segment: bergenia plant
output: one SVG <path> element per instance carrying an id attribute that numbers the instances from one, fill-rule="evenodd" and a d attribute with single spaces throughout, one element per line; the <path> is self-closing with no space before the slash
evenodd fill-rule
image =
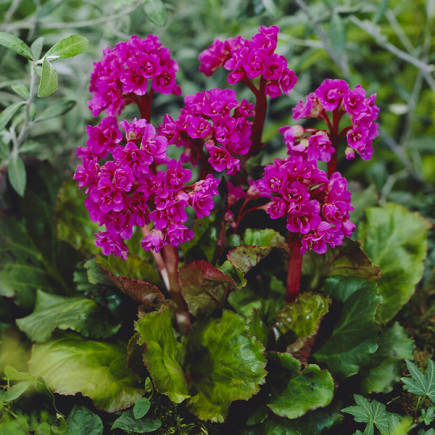
<path id="1" fill-rule="evenodd" d="M 161 276 L 161 287 L 147 276 L 131 279 L 103 266 L 115 284 L 141 304 L 129 350 L 130 366 L 139 348 L 154 388 L 177 403 L 185 402 L 191 412 L 205 421 L 224 422 L 231 402 L 249 399 L 258 392 L 254 425 L 276 416 L 297 419 L 313 409 L 326 406 L 333 400 L 335 383 L 359 372 L 377 349 L 378 334 L 374 325 L 374 315 L 382 299 L 372 281 L 379 278 L 379 270 L 352 238 L 356 228 L 349 215 L 353 208 L 347 179 L 338 171 L 338 157 L 370 159 L 373 152 L 372 142 L 378 134 L 376 95 L 368 95 L 359 84 L 352 89 L 344 80 L 328 79 L 293 108 L 293 118 L 303 123 L 279 128 L 287 156 L 269 161 L 267 145 L 262 139 L 268 101 L 290 93 L 298 80 L 284 56 L 277 54 L 278 26 L 262 27 L 249 41 L 239 36 L 223 41 L 217 40 L 199 55 L 200 71 L 209 77 L 220 68 L 227 70 L 230 88 L 205 90 L 184 97 L 184 104 L 177 116 L 166 114 L 157 121 L 151 103 L 160 94 L 180 96 L 182 91 L 176 80 L 178 64 L 156 36 L 134 37 L 104 51 L 104 59 L 95 63 L 91 79 L 89 108 L 94 116 L 104 115 L 95 126 L 87 126 L 87 146 L 78 148 L 79 165 L 74 178 L 86 194 L 85 206 L 92 221 L 103 227 L 95 236 L 95 243 L 106 256 L 128 263 L 131 255 L 147 264 L 152 259 Z M 364 331 L 362 337 L 345 337 L 326 328 L 315 341 L 332 301 L 344 313 L 338 322 L 345 334 L 346 328 Z M 260 171 L 251 171 L 250 159 L 259 155 L 269 163 Z M 237 91 L 245 85 L 252 93 L 252 100 L 238 98 Z M 136 117 L 124 118 L 124 109 L 131 104 L 137 108 Z M 367 315 L 353 317 L 346 314 L 360 309 Z M 149 293 L 158 297 L 153 305 L 146 302 Z M 312 386 L 301 392 L 300 383 Z M 144 249 L 142 257 L 132 253 Z M 314 266 L 316 278 L 309 278 Z"/>

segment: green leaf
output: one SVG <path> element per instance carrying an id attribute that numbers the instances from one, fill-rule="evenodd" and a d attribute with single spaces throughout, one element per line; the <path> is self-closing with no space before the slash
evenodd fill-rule
<path id="1" fill-rule="evenodd" d="M 110 280 L 122 291 L 131 297 L 137 302 L 145 306 L 151 308 L 157 306 L 164 301 L 164 296 L 159 289 L 153 282 L 162 285 L 160 277 L 153 265 L 136 256 L 130 255 L 127 260 L 112 255 L 106 256 L 99 254 L 97 257 L 97 262 L 100 266 L 107 274 Z"/>
<path id="2" fill-rule="evenodd" d="M 399 419 L 397 415 L 386 411 L 385 405 L 374 400 L 370 401 L 359 395 L 355 394 L 354 397 L 357 406 L 351 406 L 343 409 L 342 412 L 344 412 L 353 415 L 356 422 L 360 423 L 364 423 L 368 424 L 364 432 L 365 435 L 374 434 L 374 425 L 383 434 L 391 434 L 394 428 L 399 423 Z"/>
<path id="3" fill-rule="evenodd" d="M 321 370 L 316 364 L 310 364 L 300 373 L 300 363 L 289 354 L 284 354 L 271 353 L 270 357 L 272 361 L 279 361 L 281 365 L 285 369 L 285 377 L 282 373 L 271 375 L 270 383 L 271 387 L 271 396 L 268 402 L 268 406 L 276 415 L 292 419 L 300 417 L 309 411 L 321 407 L 325 407 L 332 401 L 334 390 L 334 381 L 330 373 L 326 370 Z"/>
<path id="4" fill-rule="evenodd" d="M 165 394 L 175 403 L 179 403 L 189 397 L 187 382 L 182 367 L 184 359 L 184 346 L 175 339 L 175 331 L 172 325 L 169 309 L 165 307 L 159 312 L 153 312 L 145 315 L 139 318 L 135 325 L 135 329 L 139 333 L 140 337 L 137 344 L 146 344 L 146 349 L 144 352 L 144 361 L 153 381 L 155 387 L 160 393 Z"/>
<path id="5" fill-rule="evenodd" d="M 103 424 L 101 418 L 97 415 L 92 412 L 84 406 L 74 405 L 69 414 L 66 420 L 67 425 L 68 429 L 68 435 L 103 435 Z"/>
<path id="6" fill-rule="evenodd" d="M 158 26 L 165 26 L 167 19 L 167 11 L 164 5 L 162 0 L 146 0 L 146 2 L 144 5 L 144 10 L 146 15 L 150 21 Z"/>
<path id="7" fill-rule="evenodd" d="M 406 364 L 409 372 L 411 376 L 411 378 L 402 377 L 401 380 L 405 385 L 405 389 L 411 393 L 416 395 L 428 397 L 434 404 L 435 402 L 435 363 L 429 359 L 425 375 L 417 368 L 417 366 L 410 361 L 406 360 Z"/>
<path id="8" fill-rule="evenodd" d="M 8 177 L 11 184 L 15 191 L 23 198 L 25 190 L 26 184 L 26 171 L 24 163 L 20 156 L 16 155 L 10 159 L 8 167 Z"/>
<path id="9" fill-rule="evenodd" d="M 4 403 L 13 401 L 17 399 L 28 390 L 28 388 L 32 386 L 32 383 L 27 381 L 23 381 L 14 385 L 4 392 L 0 392 L 1 393 L 0 398 L 0 402 Z"/>
<path id="10" fill-rule="evenodd" d="M 364 250 L 369 256 L 373 262 L 381 267 L 382 277 L 379 282 L 379 289 L 385 303 L 378 309 L 377 320 L 383 323 L 388 322 L 403 306 L 410 298 L 414 292 L 416 284 L 420 281 L 423 274 L 423 261 L 426 257 L 427 247 L 427 233 L 431 226 L 430 222 L 417 213 L 412 213 L 402 206 L 395 204 L 387 204 L 383 206 L 366 210 L 366 222 L 360 222 L 358 236 L 362 241 Z"/>
<path id="11" fill-rule="evenodd" d="M 186 337 L 186 359 L 185 370 L 189 378 L 194 380 L 192 387 L 192 397 L 189 403 L 190 410 L 201 419 L 216 422 L 223 422 L 227 414 L 230 404 L 236 400 L 247 400 L 259 391 L 259 386 L 265 382 L 266 373 L 265 368 L 266 362 L 263 345 L 250 335 L 248 325 L 242 317 L 230 311 L 224 310 L 221 318 L 196 323 L 195 327 Z"/>
<path id="12" fill-rule="evenodd" d="M 63 115 L 70 111 L 76 104 L 76 101 L 72 100 L 65 101 L 60 101 L 50 105 L 39 114 L 35 120 L 35 122 L 40 122 Z"/>
<path id="13" fill-rule="evenodd" d="M 315 359 L 326 366 L 333 374 L 341 379 L 346 378 L 359 372 L 360 368 L 368 363 L 373 353 L 377 350 L 377 331 L 374 324 L 374 316 L 382 298 L 378 295 L 377 288 L 370 282 L 356 278 L 344 277 L 328 278 L 325 284 L 325 292 L 343 303 L 340 317 L 331 335 L 326 341 L 314 354 Z"/>
<path id="14" fill-rule="evenodd" d="M 30 48 L 32 52 L 34 60 L 35 59 L 40 59 L 42 51 L 44 40 L 44 36 L 43 38 L 42 36 L 38 38 L 32 43 Z"/>
<path id="15" fill-rule="evenodd" d="M 87 257 L 96 254 L 100 251 L 94 242 L 94 235 L 99 229 L 98 225 L 90 220 L 88 212 L 84 205 L 85 196 L 84 191 L 78 189 L 76 182 L 71 179 L 64 182 L 59 192 L 56 204 L 56 232 L 59 240 L 64 240 L 76 249 L 82 251 Z"/>
<path id="16" fill-rule="evenodd" d="M 315 341 L 322 319 L 328 311 L 331 300 L 329 297 L 309 292 L 303 292 L 295 302 L 285 305 L 284 308 L 277 312 L 275 316 L 275 322 L 273 326 L 273 330 L 277 344 L 280 349 L 285 348 L 287 352 L 296 357 L 302 361 L 306 362 L 310 354 Z"/>
<path id="17" fill-rule="evenodd" d="M 331 17 L 330 30 L 330 34 L 331 44 L 334 50 L 338 54 L 342 54 L 346 47 L 346 22 L 342 19 L 340 15 L 334 12 Z"/>
<path id="18" fill-rule="evenodd" d="M 47 97 L 53 93 L 57 89 L 58 85 L 58 75 L 56 69 L 50 64 L 48 60 L 44 57 L 42 69 L 41 79 L 38 91 L 38 97 Z"/>
<path id="19" fill-rule="evenodd" d="M 135 419 L 139 419 L 145 416 L 148 412 L 150 408 L 151 404 L 149 400 L 145 397 L 141 397 L 135 404 L 133 408 L 133 415 Z"/>
<path id="20" fill-rule="evenodd" d="M 254 229 L 248 228 L 245 232 L 243 237 L 243 241 L 244 245 L 249 246 L 255 246 L 267 248 L 271 248 L 275 247 L 281 249 L 287 250 L 288 248 L 285 239 L 281 234 L 276 231 L 272 229 Z"/>
<path id="21" fill-rule="evenodd" d="M 147 417 L 136 419 L 133 414 L 131 410 L 122 413 L 120 417 L 116 419 L 111 428 L 111 430 L 117 429 L 121 429 L 127 432 L 142 433 L 146 433 L 153 432 L 157 430 L 161 427 L 162 423 L 160 419 L 151 417 Z"/>
<path id="22" fill-rule="evenodd" d="M 245 287 L 247 282 L 244 276 L 247 273 L 269 254 L 273 248 L 277 248 L 287 250 L 287 245 L 284 238 L 276 231 L 269 229 L 259 230 L 247 229 L 244 235 L 243 242 L 245 245 L 238 246 L 230 251 L 227 255 L 228 260 L 220 267 L 221 271 L 231 276 L 238 284 L 238 288 Z"/>
<path id="23" fill-rule="evenodd" d="M 124 343 L 108 343 L 84 339 L 79 336 L 69 334 L 43 344 L 34 344 L 32 350 L 32 356 L 29 362 L 30 371 L 33 375 L 43 377 L 49 389 L 56 393 L 67 395 L 73 395 L 79 392 L 91 398 L 97 407 L 105 411 L 110 412 L 121 410 L 133 405 L 143 394 L 143 390 L 138 388 L 136 378 L 126 367 L 126 348 Z"/>
<path id="24" fill-rule="evenodd" d="M 246 318 L 250 318 L 252 315 L 254 310 L 261 309 L 267 323 L 272 323 L 277 312 L 284 306 L 286 289 L 281 281 L 273 276 L 270 280 L 269 284 L 262 282 L 255 286 L 255 282 L 246 287 L 234 291 L 229 295 L 228 300 L 230 304 L 235 310 Z"/>
<path id="25" fill-rule="evenodd" d="M 6 126 L 7 124 L 10 120 L 25 103 L 24 101 L 16 103 L 15 103 L 9 106 L 1 112 L 0 117 L 0 130 L 3 130 Z"/>
<path id="26" fill-rule="evenodd" d="M 52 61 L 69 58 L 73 57 L 83 52 L 88 46 L 88 40 L 84 37 L 80 35 L 71 35 L 59 41 L 46 52 L 45 57 L 50 59 Z"/>
<path id="27" fill-rule="evenodd" d="M 402 327 L 396 321 L 393 326 L 385 331 L 380 337 L 378 350 L 372 355 L 367 376 L 362 380 L 362 388 L 363 392 L 372 393 L 372 392 L 383 393 L 389 393 L 393 388 L 395 384 L 399 381 L 402 368 L 402 358 L 408 359 L 413 358 L 414 345 L 411 339 L 407 335 Z"/>
<path id="28" fill-rule="evenodd" d="M 281 334 L 285 334 L 290 331 L 294 332 L 297 338 L 307 337 L 313 334 L 316 330 L 320 321 L 328 311 L 331 300 L 329 297 L 309 292 L 301 293 L 295 302 L 285 305 L 283 309 L 278 312 L 275 317 L 276 320 L 274 325 Z"/>
<path id="29" fill-rule="evenodd" d="M 29 97 L 29 90 L 26 85 L 22 84 L 16 84 L 11 87 L 14 92 L 20 96 L 25 100 L 27 100 Z"/>
<path id="30" fill-rule="evenodd" d="M 210 314 L 216 309 L 222 307 L 231 288 L 237 285 L 233 279 L 214 267 L 208 262 L 203 260 L 199 260 L 186 265 L 181 268 L 179 272 L 179 279 L 181 284 L 183 297 L 184 297 L 188 306 L 190 312 L 196 317 L 200 317 L 206 314 Z"/>
<path id="31" fill-rule="evenodd" d="M 431 425 L 435 420 L 435 406 L 431 406 L 427 409 L 421 409 L 421 416 L 419 417 L 419 421 L 424 423 L 427 426 Z"/>
<path id="32" fill-rule="evenodd" d="M 116 333 L 119 329 L 120 325 L 113 325 L 108 322 L 107 315 L 99 305 L 94 301 L 90 299 L 80 297 L 70 298 L 51 294 L 38 290 L 37 292 L 34 312 L 26 317 L 16 320 L 17 326 L 27 335 L 30 340 L 40 343 L 49 339 L 56 328 L 63 330 L 69 329 L 77 332 L 86 337 L 97 338 L 106 338 Z"/>
<path id="33" fill-rule="evenodd" d="M 1 45 L 30 60 L 32 60 L 33 56 L 31 51 L 28 45 L 23 41 L 17 37 L 11 34 L 4 32 L 0 32 L 0 45 Z"/>

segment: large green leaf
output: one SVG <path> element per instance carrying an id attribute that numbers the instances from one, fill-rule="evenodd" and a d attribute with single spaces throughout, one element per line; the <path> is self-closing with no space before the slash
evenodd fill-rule
<path id="1" fill-rule="evenodd" d="M 233 279 L 214 267 L 208 262 L 203 260 L 199 260 L 186 265 L 181 268 L 179 272 L 179 278 L 182 289 L 182 293 L 188 306 L 190 312 L 197 317 L 206 314 L 210 314 L 217 308 L 221 308 L 225 302 L 226 296 L 232 287 L 237 286 Z"/>
<path id="2" fill-rule="evenodd" d="M 16 322 L 20 330 L 24 332 L 30 340 L 40 343 L 49 339 L 56 328 L 63 330 L 70 329 L 80 333 L 85 337 L 98 338 L 106 338 L 116 333 L 120 325 L 113 325 L 108 322 L 107 315 L 99 305 L 93 300 L 81 297 L 70 298 L 46 293 L 40 290 L 37 291 L 34 312 L 28 316 L 17 320 Z"/>
<path id="3" fill-rule="evenodd" d="M 322 319 L 328 311 L 331 300 L 328 296 L 306 292 L 299 295 L 298 299 L 294 302 L 286 305 L 281 310 L 276 313 L 273 328 L 275 334 L 275 338 L 280 348 L 285 347 L 287 352 L 295 356 L 301 361 L 306 362 L 311 352 Z"/>
<path id="4" fill-rule="evenodd" d="M 67 242 L 76 249 L 83 251 L 86 256 L 90 256 L 99 252 L 99 248 L 94 244 L 94 235 L 99 229 L 98 225 L 90 220 L 88 213 L 84 205 L 85 196 L 84 191 L 78 189 L 76 182 L 71 179 L 63 183 L 59 193 L 56 205 L 56 230 L 58 238 Z"/>
<path id="5" fill-rule="evenodd" d="M 301 371 L 301 364 L 289 354 L 270 353 L 270 360 L 279 362 L 283 370 L 271 374 L 270 384 L 272 393 L 267 405 L 276 415 L 293 419 L 300 417 L 309 411 L 321 407 L 325 407 L 332 401 L 334 390 L 334 381 L 328 370 L 321 370 L 316 364 L 310 364 Z"/>
<path id="6" fill-rule="evenodd" d="M 71 35 L 59 41 L 47 51 L 45 57 L 50 57 L 52 61 L 73 57 L 79 54 L 85 50 L 88 46 L 88 40 L 84 37 L 80 35 Z"/>
<path id="7" fill-rule="evenodd" d="M 30 60 L 33 60 L 33 55 L 28 45 L 23 41 L 14 35 L 10 34 L 6 32 L 0 32 L 0 45 L 1 45 Z"/>
<path id="8" fill-rule="evenodd" d="M 334 277 L 327 280 L 324 287 L 325 292 L 343 303 L 341 314 L 335 326 L 331 335 L 326 341 L 314 354 L 315 359 L 326 366 L 336 376 L 342 379 L 358 373 L 361 367 L 367 364 L 373 354 L 377 349 L 378 335 L 374 323 L 374 317 L 377 309 L 382 299 L 373 283 L 358 278 L 342 277 Z"/>
<path id="9" fill-rule="evenodd" d="M 143 358 L 146 366 L 149 371 L 156 389 L 161 393 L 168 395 L 173 402 L 179 403 L 189 397 L 188 390 L 187 381 L 182 368 L 185 350 L 183 345 L 176 340 L 175 335 L 176 334 L 171 322 L 171 316 L 168 308 L 164 307 L 160 312 L 153 312 L 142 316 L 136 323 L 135 328 L 140 337 L 137 343 L 146 345 Z"/>
<path id="10" fill-rule="evenodd" d="M 97 407 L 108 412 L 113 412 L 132 406 L 143 394 L 143 390 L 138 387 L 136 378 L 126 367 L 127 362 L 125 345 L 121 343 L 109 343 L 84 339 L 79 336 L 68 334 L 63 337 L 41 344 L 34 344 L 32 351 L 32 356 L 29 362 L 30 371 L 33 375 L 42 377 L 51 391 L 65 395 L 73 395 L 79 392 L 91 398 Z"/>
<path id="11" fill-rule="evenodd" d="M 402 359 L 413 359 L 414 344 L 407 335 L 402 327 L 396 322 L 380 336 L 379 347 L 375 354 L 372 355 L 368 372 L 362 383 L 362 390 L 366 393 L 389 393 L 400 379 L 400 375 L 403 367 Z"/>
<path id="12" fill-rule="evenodd" d="M 201 419 L 217 422 L 223 422 L 227 414 L 230 404 L 236 400 L 247 400 L 259 391 L 260 385 L 265 382 L 266 373 L 265 369 L 266 361 L 263 345 L 250 335 L 248 326 L 245 320 L 237 314 L 225 310 L 221 318 L 198 322 L 186 338 L 186 372 L 189 379 L 193 379 L 191 390 L 192 397 L 188 407 Z"/>
<path id="13" fill-rule="evenodd" d="M 288 304 L 276 314 L 274 327 L 278 330 L 280 334 L 285 334 L 290 331 L 294 332 L 297 338 L 305 337 L 309 336 L 315 332 L 320 321 L 328 311 L 331 300 L 329 297 L 309 292 L 301 293 L 295 302 Z"/>
<path id="14" fill-rule="evenodd" d="M 415 287 L 422 277 L 423 271 L 423 261 L 426 257 L 427 247 L 427 233 L 431 225 L 427 220 L 417 213 L 412 213 L 402 206 L 395 204 L 386 204 L 382 206 L 366 210 L 366 221 L 360 224 L 358 235 L 363 244 L 363 248 L 373 262 L 381 267 L 382 277 L 379 282 L 380 292 L 385 302 L 380 308 L 377 315 L 377 320 L 383 323 L 387 322 L 398 312 L 414 293 Z"/>

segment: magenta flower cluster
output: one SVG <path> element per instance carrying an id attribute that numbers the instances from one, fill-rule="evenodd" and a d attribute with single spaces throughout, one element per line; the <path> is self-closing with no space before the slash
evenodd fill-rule
<path id="1" fill-rule="evenodd" d="M 308 95 L 305 102 L 300 101 L 293 110 L 293 119 L 298 120 L 304 118 L 321 118 L 329 123 L 330 134 L 340 137 L 341 135 L 346 134 L 348 146 L 345 153 L 347 159 L 353 159 L 357 152 L 363 160 L 370 160 L 373 153 L 372 140 L 378 136 L 378 125 L 376 121 L 380 109 L 375 105 L 376 93 L 366 98 L 366 91 L 358 84 L 352 91 L 344 80 L 325 79 L 316 91 Z M 307 137 L 302 130 L 296 130 L 291 127 L 286 127 L 280 130 L 283 134 L 290 153 L 306 153 L 309 159 L 315 159 L 329 161 L 331 154 L 336 151 L 331 146 L 331 137 L 325 132 L 316 133 Z M 346 112 L 351 121 L 351 126 L 345 127 L 341 132 L 337 131 L 341 118 Z M 332 124 L 329 120 L 327 112 L 333 112 Z"/>
<path id="2" fill-rule="evenodd" d="M 238 101 L 234 89 L 213 89 L 186 96 L 179 116 L 175 119 L 167 114 L 157 130 L 149 121 L 153 92 L 180 95 L 182 90 L 176 83 L 177 64 L 155 36 L 149 35 L 144 39 L 134 36 L 128 41 L 117 44 L 114 49 L 106 49 L 102 60 L 94 64 L 90 88 L 93 95 L 89 105 L 94 117 L 105 111 L 107 115 L 95 126 L 87 126 L 87 147 L 79 147 L 77 154 L 82 161 L 73 177 L 87 195 L 85 205 L 92 220 L 105 228 L 96 234 L 96 243 L 106 255 L 113 254 L 127 259 L 128 249 L 125 241 L 131 238 L 135 227 L 140 227 L 144 234 L 141 247 L 158 252 L 168 245 L 176 246 L 193 238 L 195 233 L 186 225 L 190 215 L 198 220 L 211 214 L 221 180 L 212 175 L 217 171 L 231 177 L 242 171 L 239 177 L 227 180 L 227 207 L 225 221 L 236 232 L 243 217 L 251 210 L 264 209 L 272 219 L 285 219 L 287 231 L 297 234 L 298 252 L 304 253 L 311 249 L 318 253 L 341 244 L 345 237 L 350 237 L 356 226 L 349 220 L 351 194 L 347 189 L 347 180 L 336 171 L 337 150 L 340 138 L 346 136 L 348 145 L 345 154 L 349 160 L 357 153 L 367 161 L 373 153 L 372 142 L 378 133 L 376 121 L 379 110 L 375 103 L 376 95 L 367 96 L 360 84 L 351 90 L 345 81 L 327 79 L 292 110 L 295 120 L 314 117 L 325 121 L 328 128 L 324 130 L 306 128 L 300 125 L 281 127 L 289 156 L 265 167 L 263 177 L 256 181 L 249 180 L 250 186 L 246 192 L 246 160 L 262 147 L 261 137 L 267 105 L 266 96 L 273 98 L 290 92 L 298 79 L 283 56 L 276 54 L 278 26 L 263 27 L 249 40 L 237 37 L 222 41 L 217 40 L 199 56 L 201 72 L 211 76 L 220 66 L 229 71 L 228 83 L 244 82 L 256 95 L 256 107 L 245 99 Z M 141 119 L 117 121 L 124 107 L 131 103 L 137 104 Z M 201 164 L 199 181 L 192 182 L 192 171 L 182 166 L 187 163 L 193 166 Z M 170 144 L 184 149 L 178 160 L 169 157 L 167 151 Z M 270 198 L 269 203 L 246 210 L 246 204 L 261 197 Z M 243 203 L 236 218 L 231 207 L 243 198 Z M 328 174 L 318 168 L 317 161 L 328 162 Z M 351 125 L 339 123 L 346 113 Z M 258 78 L 259 88 L 251 81 Z"/>
<path id="3" fill-rule="evenodd" d="M 171 58 L 169 49 L 163 47 L 156 36 L 150 35 L 144 39 L 133 35 L 129 41 L 117 43 L 113 50 L 109 48 L 103 51 L 104 56 L 102 60 L 95 63 L 90 83 L 90 91 L 94 95 L 89 103 L 89 107 L 94 117 L 104 111 L 111 116 L 118 116 L 126 104 L 136 101 L 147 94 L 155 91 L 165 94 L 181 95 L 181 89 L 175 80 L 178 69 L 178 63 Z"/>
<path id="4" fill-rule="evenodd" d="M 198 164 L 200 158 L 207 158 L 204 147 L 208 154 L 208 162 L 215 171 L 220 172 L 224 171 L 230 176 L 240 171 L 240 160 L 238 156 L 248 154 L 252 142 L 250 138 L 252 122 L 246 118 L 254 115 L 254 106 L 244 99 L 239 103 L 236 98 L 236 93 L 232 90 L 213 89 L 192 95 L 186 96 L 184 106 L 178 119 L 174 121 L 169 115 L 165 116 L 164 122 L 160 127 L 160 132 L 168 138 L 169 143 L 185 147 L 187 151 L 181 156 L 184 162 L 188 161 L 194 165 Z"/>
<path id="5" fill-rule="evenodd" d="M 272 99 L 291 92 L 297 81 L 296 74 L 288 68 L 286 58 L 275 53 L 279 28 L 275 26 L 266 27 L 262 26 L 257 34 L 249 40 L 244 39 L 240 36 L 223 41 L 216 39 L 210 47 L 202 52 L 199 57 L 200 63 L 200 71 L 210 77 L 218 68 L 223 67 L 230 72 L 228 76 L 228 83 L 232 85 L 245 80 L 260 77 L 265 80 L 264 93 Z"/>
<path id="6" fill-rule="evenodd" d="M 349 220 L 349 213 L 353 208 L 350 203 L 351 195 L 347 188 L 347 180 L 337 172 L 333 173 L 329 179 L 325 172 L 317 168 L 317 164 L 313 161 L 308 161 L 300 156 L 293 156 L 283 159 L 275 159 L 274 164 L 266 166 L 263 177 L 255 183 L 261 196 L 272 198 L 266 210 L 272 219 L 285 218 L 287 228 L 290 232 L 301 234 L 301 254 L 311 249 L 320 254 L 325 253 L 328 245 L 334 247 L 342 244 L 343 237 L 350 237 L 355 228 L 354 224 Z"/>
<path id="7" fill-rule="evenodd" d="M 78 166 L 74 177 L 78 182 L 80 188 L 85 188 L 88 196 L 84 202 L 92 220 L 100 225 L 105 225 L 105 231 L 96 234 L 96 243 L 103 251 L 105 255 L 113 254 L 127 258 L 127 248 L 124 241 L 132 237 L 133 226 L 143 227 L 153 221 L 154 228 L 142 241 L 142 248 L 158 251 L 168 244 L 176 246 L 193 238 L 193 232 L 183 224 L 188 220 L 187 207 L 192 206 L 198 218 L 209 215 L 214 206 L 213 198 L 217 193 L 218 180 L 211 175 L 189 186 L 184 185 L 191 180 L 191 171 L 182 167 L 181 162 L 168 158 L 166 154 L 168 142 L 165 136 L 158 134 L 153 126 L 144 119 L 134 120 L 130 123 L 124 120 L 119 124 L 125 133 L 125 145 L 121 144 L 123 136 L 118 128 L 115 117 L 106 117 L 95 127 L 88 127 L 88 146 L 78 149 L 84 164 Z M 110 152 L 113 158 L 100 166 L 99 158 L 106 158 Z"/>

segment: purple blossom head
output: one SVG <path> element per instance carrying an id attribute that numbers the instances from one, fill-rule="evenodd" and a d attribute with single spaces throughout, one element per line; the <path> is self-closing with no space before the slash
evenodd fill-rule
<path id="1" fill-rule="evenodd" d="M 174 121 L 171 117 L 165 117 L 164 123 L 159 127 L 159 131 L 168 137 L 169 142 L 179 146 L 185 146 L 188 150 L 183 154 L 182 161 L 189 161 L 194 165 L 198 164 L 200 158 L 208 153 L 208 161 L 213 169 L 218 172 L 224 171 L 231 176 L 240 170 L 240 163 L 239 156 L 248 153 L 251 145 L 251 130 L 252 122 L 246 118 L 253 116 L 253 105 L 244 100 L 240 104 L 236 98 L 236 93 L 232 90 L 213 89 L 185 97 L 185 104 L 178 119 Z"/>
<path id="2" fill-rule="evenodd" d="M 116 44 L 112 50 L 108 48 L 103 51 L 103 60 L 95 62 L 90 84 L 90 91 L 93 95 L 89 105 L 93 115 L 98 116 L 103 110 L 110 116 L 118 116 L 126 105 L 131 103 L 135 98 L 144 96 L 151 90 L 166 94 L 181 95 L 181 89 L 176 83 L 176 74 L 178 70 L 178 64 L 170 56 L 169 50 L 162 47 L 157 37 L 150 35 L 144 39 L 133 35 L 130 40 Z"/>
<path id="3" fill-rule="evenodd" d="M 311 249 L 319 253 L 326 253 L 327 245 L 334 246 L 341 244 L 344 237 L 349 237 L 354 229 L 353 225 L 349 220 L 349 212 L 353 209 L 350 203 L 350 193 L 347 189 L 347 181 L 336 171 L 329 179 L 326 173 L 317 168 L 316 162 L 312 160 L 307 160 L 301 156 L 291 156 L 285 159 L 275 159 L 274 164 L 266 166 L 263 177 L 257 183 L 260 195 L 271 198 L 266 210 L 272 219 L 285 218 L 287 228 L 290 232 L 301 234 L 301 253 Z"/>
<path id="4" fill-rule="evenodd" d="M 201 63 L 199 70 L 210 77 L 217 69 L 223 66 L 229 71 L 228 78 L 228 83 L 232 85 L 244 80 L 254 79 L 260 76 L 265 82 L 264 92 L 271 98 L 275 98 L 283 94 L 288 94 L 298 81 L 295 73 L 288 68 L 286 58 L 275 53 L 279 28 L 275 26 L 266 27 L 262 26 L 257 33 L 249 40 L 238 37 L 223 41 L 215 40 L 211 46 L 200 54 L 199 59 Z"/>

